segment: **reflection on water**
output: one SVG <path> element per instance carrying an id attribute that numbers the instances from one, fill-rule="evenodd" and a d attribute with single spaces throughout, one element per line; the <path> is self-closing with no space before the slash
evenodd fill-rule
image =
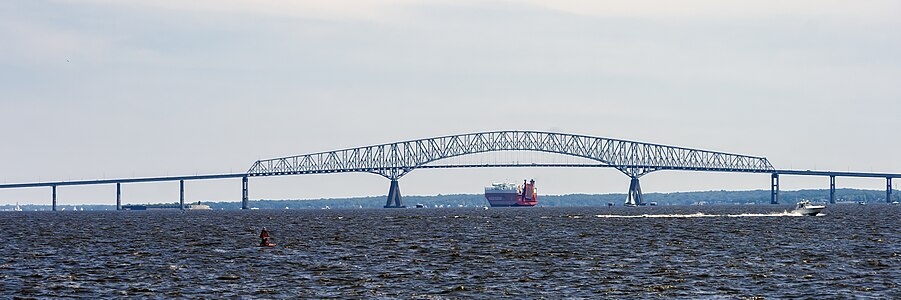
<path id="1" fill-rule="evenodd" d="M 820 297 L 888 299 L 901 297 L 901 236 L 898 218 L 901 207 L 881 205 L 832 205 L 820 217 L 802 217 L 790 213 L 788 206 L 758 206 L 604 207 L 580 208 L 405 209 L 173 212 L 0 212 L 0 294 L 24 297 L 124 297 L 197 298 L 251 296 L 265 298 L 322 297 L 411 298 L 506 297 L 510 298 L 563 297 L 674 298 Z M 259 249 L 257 236 L 262 225 L 270 230 L 278 247 Z"/>

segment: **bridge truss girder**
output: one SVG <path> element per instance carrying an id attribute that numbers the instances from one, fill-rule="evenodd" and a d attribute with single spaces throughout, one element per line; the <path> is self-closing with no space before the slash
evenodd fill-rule
<path id="1" fill-rule="evenodd" d="M 459 156 L 498 151 L 536 151 L 585 158 L 616 169 L 630 177 L 637 178 L 657 170 L 685 170 L 714 171 L 731 170 L 745 172 L 771 172 L 773 168 L 766 158 L 655 144 L 581 135 L 530 131 L 497 131 L 430 138 L 332 151 L 262 160 L 257 161 L 248 171 L 248 176 L 266 176 L 296 174 L 349 172 L 368 172 L 378 174 L 392 180 L 396 180 L 414 170 L 436 161 Z"/>
<path id="2" fill-rule="evenodd" d="M 774 171 L 773 167 L 766 158 L 632 141 L 572 134 L 531 131 L 494 131 L 429 138 L 301 155 L 262 160 L 258 160 L 247 172 L 247 176 L 272 176 L 325 173 L 364 172 L 378 174 L 387 178 L 392 182 L 386 207 L 401 207 L 398 179 L 418 168 L 446 167 L 518 167 L 539 166 L 535 164 L 485 164 L 429 166 L 432 162 L 459 156 L 498 151 L 534 151 L 567 155 L 597 161 L 597 165 L 589 166 L 614 168 L 633 179 L 626 204 L 643 204 L 638 178 L 651 172 L 665 170 L 747 172 L 760 173 Z"/>

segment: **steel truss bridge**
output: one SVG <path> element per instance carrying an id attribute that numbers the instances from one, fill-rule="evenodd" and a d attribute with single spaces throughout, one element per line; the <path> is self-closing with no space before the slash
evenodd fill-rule
<path id="1" fill-rule="evenodd" d="M 121 209 L 121 184 L 139 182 L 180 181 L 180 201 L 184 209 L 184 180 L 242 178 L 242 208 L 249 209 L 248 177 L 258 177 L 357 172 L 377 174 L 391 180 L 385 208 L 404 208 L 398 180 L 416 169 L 508 167 L 575 167 L 614 168 L 632 179 L 624 202 L 628 205 L 642 205 L 644 201 L 638 179 L 652 172 L 670 170 L 712 172 L 771 173 L 771 203 L 779 204 L 779 175 L 826 176 L 830 178 L 830 202 L 835 204 L 835 177 L 866 177 L 887 178 L 886 201 L 891 202 L 892 180 L 901 174 L 786 170 L 777 169 L 764 157 L 737 154 L 575 134 L 532 131 L 494 131 L 436 137 L 262 160 L 256 161 L 246 173 L 94 180 L 8 184 L 0 185 L 0 189 L 47 186 L 52 187 L 53 210 L 56 210 L 56 187 L 71 185 L 117 184 L 117 209 Z M 539 152 L 581 158 L 581 163 L 540 163 L 536 162 L 492 163 L 461 163 L 441 164 L 435 163 L 462 156 L 494 152 L 513 152 L 518 151 Z"/>

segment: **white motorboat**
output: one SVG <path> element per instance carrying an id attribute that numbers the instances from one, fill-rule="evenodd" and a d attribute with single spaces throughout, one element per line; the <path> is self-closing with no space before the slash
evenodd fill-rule
<path id="1" fill-rule="evenodd" d="M 818 214 L 827 207 L 824 205 L 816 205 L 812 204 L 809 200 L 803 200 L 798 202 L 794 211 L 792 212 L 807 216 L 814 216 Z"/>
<path id="2" fill-rule="evenodd" d="M 212 210 L 212 208 L 208 205 L 201 204 L 199 201 L 197 204 L 188 204 L 186 208 L 188 210 Z"/>

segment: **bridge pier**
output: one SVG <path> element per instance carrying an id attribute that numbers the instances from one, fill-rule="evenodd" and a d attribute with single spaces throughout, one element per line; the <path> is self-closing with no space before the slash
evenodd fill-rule
<path id="1" fill-rule="evenodd" d="M 771 204 L 779 204 L 779 177 L 778 173 L 772 173 L 771 182 Z"/>
<path id="2" fill-rule="evenodd" d="M 180 180 L 179 183 L 180 181 L 180 210 L 185 210 L 184 199 L 184 180 Z"/>
<path id="3" fill-rule="evenodd" d="M 625 205 L 643 205 L 644 201 L 643 200 L 643 196 L 641 191 L 638 177 L 631 177 L 631 181 L 629 191 L 626 200 Z"/>
<path id="4" fill-rule="evenodd" d="M 387 199 L 386 204 L 383 208 L 405 208 L 402 202 L 402 198 L 398 182 L 396 179 L 392 179 L 391 182 Z M 392 204 L 393 201 L 393 206 Z"/>
<path id="5" fill-rule="evenodd" d="M 249 203 L 248 182 L 248 178 L 249 177 L 246 176 L 242 177 L 242 210 L 250 209 L 249 208 Z"/>
<path id="6" fill-rule="evenodd" d="M 830 204 L 834 204 L 836 203 L 835 194 L 835 176 L 833 175 L 834 176 L 830 176 Z"/>
<path id="7" fill-rule="evenodd" d="M 886 181 L 887 186 L 886 191 L 886 203 L 892 203 L 892 178 L 887 176 Z"/>
<path id="8" fill-rule="evenodd" d="M 116 210 L 122 210 L 121 201 L 121 183 L 116 183 Z"/>
<path id="9" fill-rule="evenodd" d="M 54 185 L 52 187 L 52 211 L 57 211 L 57 187 L 58 186 Z"/>

